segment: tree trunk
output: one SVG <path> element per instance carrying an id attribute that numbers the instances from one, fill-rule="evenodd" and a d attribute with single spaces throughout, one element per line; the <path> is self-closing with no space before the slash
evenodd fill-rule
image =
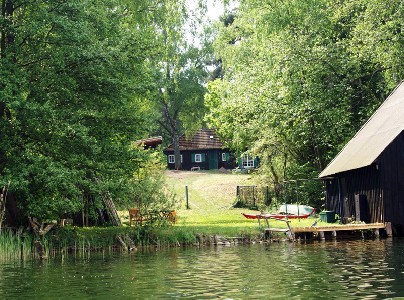
<path id="1" fill-rule="evenodd" d="M 312 150 L 318 166 L 318 170 L 321 171 L 324 169 L 322 159 L 319 148 L 318 143 L 317 134 L 315 124 L 315 122 L 313 118 L 310 118 L 309 121 L 311 128 L 311 134 Z"/>
<path id="2" fill-rule="evenodd" d="M 1 192 L 0 197 L 0 230 L 1 230 L 5 215 L 6 211 L 6 210 L 7 190 L 9 185 L 10 185 L 10 181 L 7 186 L 4 186 Z"/>
<path id="3" fill-rule="evenodd" d="M 175 168 L 176 170 L 180 170 L 181 168 L 181 158 L 179 140 L 179 136 L 178 132 L 174 132 L 176 133 L 173 133 L 173 146 L 174 150 Z"/>
<path id="4" fill-rule="evenodd" d="M 35 218 L 30 218 L 32 217 L 28 216 L 29 223 L 32 231 L 34 234 L 33 246 L 34 246 L 38 254 L 40 259 L 43 259 L 47 257 L 46 254 L 46 250 L 44 244 L 44 238 L 45 234 L 51 230 L 55 224 L 41 223 Z"/>

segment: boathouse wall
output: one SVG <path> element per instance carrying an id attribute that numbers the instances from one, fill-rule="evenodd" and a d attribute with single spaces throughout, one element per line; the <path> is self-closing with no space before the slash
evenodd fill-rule
<path id="1" fill-rule="evenodd" d="M 327 210 L 333 210 L 341 217 L 343 221 L 356 220 L 357 207 L 358 197 L 361 201 L 360 202 L 359 208 L 361 212 L 361 220 L 374 223 L 377 222 L 383 222 L 383 200 L 381 196 L 382 187 L 381 185 L 380 174 L 374 165 L 366 167 L 337 174 L 331 179 L 326 179 L 326 188 Z"/>
<path id="2" fill-rule="evenodd" d="M 378 160 L 380 166 L 383 189 L 383 195 L 385 214 L 385 222 L 392 222 L 398 231 L 403 231 L 404 225 L 404 132 L 401 132 L 397 137 L 383 152 Z"/>
<path id="3" fill-rule="evenodd" d="M 404 133 L 402 132 L 394 140 L 380 155 L 371 165 L 357 169 L 339 173 L 324 179 L 326 190 L 326 206 L 327 210 L 333 210 L 344 219 L 353 218 L 354 220 L 358 209 L 358 197 L 362 199 L 362 215 L 367 215 L 368 222 L 391 222 L 396 228 L 398 232 L 404 233 L 404 196 Z"/>

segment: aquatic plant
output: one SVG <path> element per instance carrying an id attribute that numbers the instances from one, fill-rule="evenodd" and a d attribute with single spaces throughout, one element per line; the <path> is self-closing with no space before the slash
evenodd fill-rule
<path id="1" fill-rule="evenodd" d="M 12 230 L 7 228 L 0 229 L 0 260 L 5 260 L 13 258 L 25 258 L 31 256 L 32 252 L 31 250 L 33 241 L 31 236 L 29 234 L 23 233 L 20 231 L 16 232 Z"/>

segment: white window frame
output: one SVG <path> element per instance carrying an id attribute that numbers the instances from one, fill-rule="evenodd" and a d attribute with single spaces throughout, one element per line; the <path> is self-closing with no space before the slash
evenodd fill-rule
<path id="1" fill-rule="evenodd" d="M 175 163 L 175 155 L 168 155 L 168 162 L 171 164 Z M 183 156 L 181 153 L 180 157 L 181 159 L 181 163 L 183 163 Z"/>
<path id="2" fill-rule="evenodd" d="M 228 153 L 224 152 L 222 154 L 222 161 L 227 161 L 226 157 L 228 156 L 226 154 Z"/>
<path id="3" fill-rule="evenodd" d="M 248 154 L 244 154 L 242 160 L 243 169 L 244 168 L 252 168 L 256 167 L 254 165 L 254 158 L 250 158 Z"/>
<path id="4" fill-rule="evenodd" d="M 197 163 L 201 163 L 202 161 L 202 154 L 195 154 L 195 162 Z"/>

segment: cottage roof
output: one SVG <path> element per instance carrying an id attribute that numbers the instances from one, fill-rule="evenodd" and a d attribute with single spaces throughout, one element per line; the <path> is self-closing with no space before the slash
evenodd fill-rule
<path id="1" fill-rule="evenodd" d="M 182 135 L 179 140 L 180 147 L 180 151 L 183 150 L 199 150 L 204 149 L 202 150 L 215 149 L 223 149 L 224 147 L 223 143 L 218 138 L 214 129 L 200 129 L 188 140 L 185 135 Z M 174 151 L 173 145 L 171 143 L 164 151 Z"/>
<path id="2" fill-rule="evenodd" d="M 392 141 L 404 130 L 404 81 L 402 81 L 377 110 L 340 152 L 321 173 L 319 177 L 324 177 L 350 170 L 361 168 L 372 164 Z"/>

